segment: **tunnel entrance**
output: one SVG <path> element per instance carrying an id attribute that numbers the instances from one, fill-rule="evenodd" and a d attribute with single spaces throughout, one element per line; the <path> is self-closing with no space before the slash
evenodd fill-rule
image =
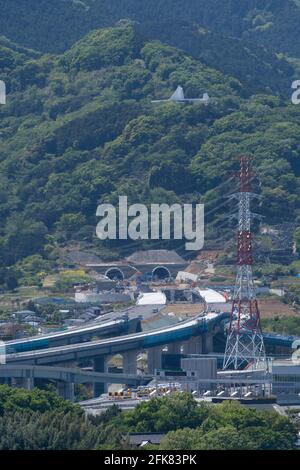
<path id="1" fill-rule="evenodd" d="M 105 274 L 108 278 L 112 280 L 123 281 L 124 279 L 124 273 L 120 270 L 122 269 L 116 268 L 111 268 L 107 270 Z"/>
<path id="2" fill-rule="evenodd" d="M 158 266 L 152 270 L 152 279 L 155 280 L 171 279 L 171 274 L 168 268 L 167 268 L 163 266 Z"/>

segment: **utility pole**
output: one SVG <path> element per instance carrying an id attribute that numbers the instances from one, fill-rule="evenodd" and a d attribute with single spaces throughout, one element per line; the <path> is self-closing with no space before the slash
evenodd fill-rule
<path id="1" fill-rule="evenodd" d="M 231 314 L 223 365 L 223 369 L 242 369 L 250 364 L 254 369 L 261 368 L 265 368 L 266 360 L 264 344 L 261 328 L 260 315 L 253 279 L 252 270 L 253 261 L 252 250 L 251 216 L 250 207 L 251 200 L 257 195 L 251 193 L 251 186 L 250 157 L 245 156 L 241 156 L 239 176 L 240 184 L 240 192 L 232 196 L 238 200 L 238 220 L 237 243 L 237 273 L 235 287 L 232 302 Z"/>

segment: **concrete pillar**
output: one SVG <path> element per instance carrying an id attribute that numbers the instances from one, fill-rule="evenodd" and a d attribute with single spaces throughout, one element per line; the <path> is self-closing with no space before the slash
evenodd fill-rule
<path id="1" fill-rule="evenodd" d="M 19 383 L 20 379 L 18 379 L 14 377 L 13 377 L 9 380 L 11 380 L 11 385 L 12 387 L 16 387 L 16 388 L 20 386 Z"/>
<path id="2" fill-rule="evenodd" d="M 200 336 L 196 337 L 191 337 L 187 342 L 186 340 L 183 344 L 183 353 L 186 354 L 202 354 L 203 350 L 203 344 L 202 337 Z"/>
<path id="3" fill-rule="evenodd" d="M 155 374 L 155 369 L 160 369 L 162 366 L 162 351 L 161 347 L 156 347 L 148 350 L 147 357 L 148 368 L 148 372 L 151 376 Z"/>
<path id="4" fill-rule="evenodd" d="M 206 333 L 203 337 L 203 353 L 206 354 L 213 352 L 213 335 L 210 333 Z"/>
<path id="5" fill-rule="evenodd" d="M 73 402 L 75 398 L 74 383 L 70 382 L 66 382 L 65 385 L 65 399 Z"/>
<path id="6" fill-rule="evenodd" d="M 57 384 L 57 388 L 59 396 L 66 400 L 73 401 L 74 401 L 75 396 L 74 391 L 74 383 L 70 382 L 66 382 L 58 381 Z"/>
<path id="7" fill-rule="evenodd" d="M 102 373 L 107 372 L 107 362 L 106 357 L 102 356 L 101 357 L 97 357 L 93 359 L 94 367 L 94 371 L 97 372 Z M 104 383 L 94 383 L 94 394 L 93 392 L 94 398 L 100 397 L 99 396 L 104 393 L 107 393 L 108 388 L 108 384 Z"/>
<path id="8" fill-rule="evenodd" d="M 168 344 L 168 354 L 180 354 L 181 352 L 181 347 L 182 343 L 179 342 L 176 342 Z"/>
<path id="9" fill-rule="evenodd" d="M 122 354 L 123 358 L 123 373 L 128 374 L 137 374 L 137 351 L 129 351 Z"/>
<path id="10" fill-rule="evenodd" d="M 27 377 L 22 379 L 22 384 L 21 386 L 27 390 L 33 390 L 34 386 L 34 378 L 33 376 L 31 377 Z"/>
<path id="11" fill-rule="evenodd" d="M 64 382 L 62 382 L 58 381 L 57 384 L 57 391 L 58 395 L 62 398 L 65 398 L 65 393 Z"/>

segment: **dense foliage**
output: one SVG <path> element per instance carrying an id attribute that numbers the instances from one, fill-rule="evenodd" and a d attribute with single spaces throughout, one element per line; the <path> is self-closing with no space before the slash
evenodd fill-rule
<path id="1" fill-rule="evenodd" d="M 53 450 L 92 449 L 107 445 L 111 447 L 121 448 L 127 442 L 117 429 L 110 427 L 109 421 L 119 414 L 119 410 L 113 407 L 98 418 L 85 419 L 84 412 L 80 407 L 60 398 L 54 392 L 35 389 L 30 392 L 23 389 L 17 389 L 6 386 L 0 384 L 0 450 Z"/>
<path id="2" fill-rule="evenodd" d="M 262 326 L 264 331 L 274 332 L 287 335 L 291 335 L 300 336 L 300 317 L 279 316 L 277 315 L 272 318 L 266 318 L 262 319 Z"/>
<path id="3" fill-rule="evenodd" d="M 60 398 L 57 394 L 50 391 L 35 389 L 32 391 L 27 391 L 24 389 L 13 388 L 5 385 L 0 385 L 0 416 L 8 412 L 15 412 L 25 410 L 29 410 L 36 412 L 44 413 L 48 411 L 59 411 L 66 413 L 72 410 L 80 413 L 80 408 Z"/>
<path id="4" fill-rule="evenodd" d="M 275 413 L 250 410 L 234 403 L 225 403 L 217 406 L 204 404 L 198 406 L 190 394 L 176 394 L 170 397 L 158 398 L 142 403 L 134 411 L 122 412 L 115 406 L 96 417 L 85 418 L 82 410 L 77 406 L 64 401 L 51 392 L 35 390 L 31 392 L 13 389 L 6 386 L 0 386 L 0 449 L 28 450 L 35 449 L 130 449 L 129 434 L 133 432 L 162 432 L 166 435 L 160 449 L 177 450 L 209 449 L 290 449 L 294 446 L 296 430 L 291 421 Z"/>
<path id="5" fill-rule="evenodd" d="M 296 430 L 294 425 L 286 418 L 278 415 L 274 412 L 261 412 L 243 407 L 239 403 L 225 402 L 219 405 L 197 404 L 190 394 L 176 394 L 170 397 L 157 398 L 139 405 L 134 411 L 120 414 L 118 418 L 129 427 L 130 432 L 162 432 L 167 433 L 159 448 L 166 450 L 211 450 L 244 449 L 262 450 L 273 449 L 290 449 L 294 448 Z"/>
<path id="6" fill-rule="evenodd" d="M 110 25 L 122 18 L 130 18 L 143 24 L 150 25 L 158 30 L 162 28 L 162 24 L 169 24 L 169 29 L 175 30 L 174 26 L 183 22 L 189 27 L 194 24 L 228 36 L 246 38 L 282 52 L 287 52 L 292 56 L 299 57 L 299 47 L 296 35 L 300 14 L 298 0 L 254 0 L 243 2 L 239 0 L 185 0 L 184 4 L 179 0 L 115 0 L 111 3 L 107 0 L 54 0 L 50 3 L 46 0 L 1 0 L 1 15 L 0 26 L 2 33 L 20 43 L 39 50 L 55 52 L 64 50 L 85 34 L 91 29 Z M 16 11 L 23 20 L 16 22 Z"/>
<path id="7" fill-rule="evenodd" d="M 96 210 L 99 201 L 118 202 L 118 195 L 127 194 L 130 202 L 205 202 L 207 209 L 207 238 L 224 239 L 224 230 L 218 229 L 218 222 L 222 223 L 226 212 L 223 183 L 237 166 L 236 156 L 243 152 L 255 154 L 255 166 L 263 186 L 263 209 L 267 223 L 295 220 L 300 215 L 299 206 L 300 147 L 298 141 L 300 112 L 297 107 L 269 94 L 249 95 L 249 87 L 235 77 L 223 74 L 180 50 L 158 42 L 146 42 L 140 32 L 126 21 L 113 28 L 94 31 L 60 56 L 45 55 L 37 58 L 32 52 L 6 43 L 2 64 L 9 90 L 8 105 L 0 107 L 0 219 L 0 261 L 6 266 L 0 273 L 0 281 L 13 288 L 28 266 L 35 266 L 31 274 L 51 269 L 59 245 L 82 239 L 97 245 L 95 238 Z M 207 91 L 213 99 L 209 106 L 177 106 L 170 104 L 151 106 L 150 99 L 168 97 L 178 84 L 184 86 L 187 96 L 196 97 Z M 105 244 L 104 249 L 121 249 L 117 244 Z M 125 247 L 128 253 L 136 247 L 134 243 Z M 221 202 L 222 208 L 214 209 Z"/>
<path id="8" fill-rule="evenodd" d="M 278 0 L 254 0 L 242 3 L 238 0 L 186 0 L 184 6 L 180 0 L 115 0 L 111 2 L 104 0 L 87 0 L 83 1 L 63 0 L 52 0 L 51 4 L 46 0 L 39 1 L 31 0 L 1 0 L 1 8 L 0 27 L 3 35 L 23 45 L 44 52 L 62 52 L 70 47 L 79 39 L 93 29 L 110 26 L 123 18 L 129 18 L 134 21 L 142 34 L 150 39 L 157 39 L 182 49 L 225 73 L 232 74 L 247 83 L 249 91 L 261 91 L 272 90 L 286 95 L 289 90 L 285 79 L 293 73 L 293 67 L 277 53 L 284 52 L 293 57 L 300 57 L 296 34 L 300 14 L 299 5 L 291 0 L 285 0 L 284 4 Z M 18 17 L 24 18 L 23 22 L 16 22 L 15 11 L 18 11 Z M 292 59 L 293 66 L 299 66 L 297 60 Z"/>
<path id="9" fill-rule="evenodd" d="M 197 427 L 194 429 L 189 428 L 176 430 L 169 432 L 161 444 L 161 449 L 184 450 L 225 450 L 230 449 L 239 450 L 243 449 L 254 450 L 271 450 L 290 449 L 294 447 L 295 437 L 295 426 L 286 418 L 270 412 L 259 412 L 255 410 L 248 409 L 236 403 L 225 402 L 217 406 L 206 405 L 202 405 L 198 408 L 203 411 Z"/>

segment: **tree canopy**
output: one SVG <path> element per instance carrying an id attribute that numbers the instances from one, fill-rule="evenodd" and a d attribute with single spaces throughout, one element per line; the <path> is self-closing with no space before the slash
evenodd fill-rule
<path id="1" fill-rule="evenodd" d="M 137 27 L 129 22 L 122 22 L 116 26 L 91 32 L 61 55 L 40 55 L 2 39 L 8 59 L 5 71 L 9 94 L 8 104 L 0 108 L 1 155 L 0 170 L 0 263 L 9 269 L 28 257 L 39 255 L 47 261 L 52 260 L 58 245 L 84 239 L 103 250 L 95 235 L 97 205 L 102 201 L 117 203 L 119 194 L 127 194 L 130 202 L 206 202 L 209 207 L 206 223 L 208 240 L 211 236 L 218 240 L 220 232 L 212 223 L 224 221 L 224 209 L 210 210 L 223 196 L 222 185 L 237 167 L 236 155 L 247 152 L 255 157 L 255 167 L 261 181 L 263 201 L 262 211 L 268 224 L 294 220 L 300 216 L 299 198 L 300 188 L 299 142 L 299 109 L 265 89 L 264 93 L 252 94 L 248 84 L 236 76 L 223 73 L 205 62 L 167 44 L 146 40 Z M 150 99 L 169 97 L 179 83 L 183 86 L 187 97 L 196 97 L 207 91 L 212 98 L 210 106 L 176 106 L 171 103 L 153 106 Z M 122 251 L 122 243 L 112 242 L 104 247 L 117 253 Z"/>
<path id="2" fill-rule="evenodd" d="M 22 389 L 15 389 L 0 385 L 0 450 L 71 449 L 130 449 L 129 433 L 161 432 L 166 434 L 159 448 L 163 450 L 216 450 L 239 449 L 263 450 L 272 449 L 293 449 L 297 432 L 295 426 L 288 418 L 273 412 L 264 412 L 248 409 L 241 405 L 231 402 L 215 405 L 203 404 L 199 405 L 190 394 L 186 393 L 155 399 L 139 404 L 133 411 L 122 411 L 116 406 L 112 406 L 105 412 L 96 417 L 90 416 L 86 417 L 78 405 L 74 405 L 59 398 L 54 392 L 35 389 L 29 392 Z"/>

